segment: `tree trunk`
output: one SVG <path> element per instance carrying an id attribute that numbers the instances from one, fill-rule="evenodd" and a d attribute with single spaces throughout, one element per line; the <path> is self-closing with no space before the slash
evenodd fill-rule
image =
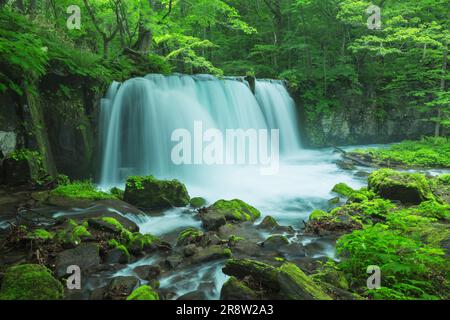
<path id="1" fill-rule="evenodd" d="M 442 72 L 441 85 L 440 87 L 442 92 L 446 92 L 446 76 L 448 64 L 448 43 L 445 43 L 444 56 L 443 61 Z M 435 127 L 435 135 L 436 137 L 440 136 L 441 129 L 442 111 L 442 106 L 438 106 L 437 113 L 437 117 Z"/>

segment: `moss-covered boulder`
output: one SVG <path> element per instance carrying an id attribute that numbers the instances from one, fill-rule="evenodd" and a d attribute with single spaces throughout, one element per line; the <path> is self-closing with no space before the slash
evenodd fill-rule
<path id="1" fill-rule="evenodd" d="M 127 181 L 124 196 L 124 201 L 141 208 L 150 209 L 164 209 L 172 207 L 183 207 L 189 205 L 190 201 L 190 197 L 184 184 L 183 184 L 177 180 L 159 180 L 150 175 L 146 177 L 129 177 Z"/>
<path id="2" fill-rule="evenodd" d="M 280 288 L 280 296 L 290 300 L 331 300 L 331 298 L 308 276 L 299 268 L 294 264 L 290 263 L 286 263 L 278 268 L 278 280 Z"/>
<path id="3" fill-rule="evenodd" d="M 257 294 L 243 282 L 238 280 L 234 277 L 230 277 L 223 285 L 221 290 L 220 297 L 221 300 L 257 300 Z"/>
<path id="4" fill-rule="evenodd" d="M 372 173 L 369 177 L 369 189 L 385 199 L 396 200 L 406 204 L 419 204 L 424 201 L 430 200 L 434 200 L 435 198 L 430 187 L 429 183 L 423 174 L 415 173 L 400 172 L 389 169 L 382 169 Z"/>
<path id="5" fill-rule="evenodd" d="M 136 289 L 128 296 L 126 300 L 159 300 L 159 296 L 157 292 L 155 292 L 151 286 L 147 285 L 144 285 Z"/>
<path id="6" fill-rule="evenodd" d="M 58 280 L 54 278 L 50 271 L 46 267 L 33 264 L 25 264 L 11 267 L 7 270 L 3 278 L 0 291 L 0 300 L 57 300 L 63 298 L 63 286 Z"/>
<path id="7" fill-rule="evenodd" d="M 200 212 L 200 218 L 203 222 L 203 226 L 209 230 L 216 230 L 225 225 L 227 221 L 234 222 L 239 222 L 254 221 L 260 217 L 261 213 L 255 208 L 241 200 L 237 199 L 232 200 L 220 200 L 216 202 L 211 206 L 205 210 Z"/>
<path id="8" fill-rule="evenodd" d="M 201 197 L 195 197 L 191 199 L 190 202 L 191 207 L 196 208 L 200 208 L 205 206 L 207 202 L 206 199 L 205 199 Z"/>

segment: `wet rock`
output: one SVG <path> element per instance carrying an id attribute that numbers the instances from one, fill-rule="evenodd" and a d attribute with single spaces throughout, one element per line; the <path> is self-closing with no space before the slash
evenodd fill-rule
<path id="1" fill-rule="evenodd" d="M 67 269 L 68 266 L 75 265 L 79 266 L 83 272 L 87 272 L 100 264 L 99 247 L 94 244 L 82 244 L 77 247 L 73 249 L 66 250 L 59 253 L 56 258 L 55 272 L 57 277 L 60 278 L 66 275 Z"/>
<path id="2" fill-rule="evenodd" d="M 343 170 L 355 170 L 356 168 L 356 167 L 353 162 L 354 161 L 346 160 L 338 160 L 335 162 L 338 167 Z"/>
<path id="3" fill-rule="evenodd" d="M 289 245 L 289 241 L 285 236 L 281 235 L 273 235 L 263 242 L 263 247 L 270 250 L 275 250 L 285 246 Z"/>
<path id="4" fill-rule="evenodd" d="M 434 196 L 427 180 L 424 175 L 417 173 L 398 172 L 390 169 L 382 169 L 372 173 L 368 178 L 369 184 L 368 182 L 369 189 L 384 198 L 390 200 L 397 200 L 405 204 L 419 204 L 424 201 L 430 200 L 434 200 Z"/>
<path id="5" fill-rule="evenodd" d="M 133 292 L 134 288 L 138 285 L 139 281 L 137 278 L 130 276 L 122 276 L 113 278 L 107 289 L 107 295 L 110 299 L 115 300 L 122 300 L 126 298 Z"/>
<path id="6" fill-rule="evenodd" d="M 230 249 L 224 248 L 221 246 L 217 245 L 213 245 L 206 248 L 202 249 L 200 249 L 191 259 L 191 263 L 195 264 L 212 261 L 214 260 L 223 259 L 231 257 L 231 253 Z"/>
<path id="7" fill-rule="evenodd" d="M 356 177 L 366 178 L 367 177 L 371 174 L 370 173 L 365 171 L 357 171 L 355 174 Z"/>
<path id="8" fill-rule="evenodd" d="M 130 259 L 130 257 L 124 250 L 117 248 L 110 250 L 106 255 L 105 262 L 109 264 L 125 264 L 129 263 Z"/>
<path id="9" fill-rule="evenodd" d="M 220 297 L 221 300 L 257 300 L 257 294 L 251 289 L 247 286 L 241 281 L 240 281 L 234 277 L 230 277 L 224 284 L 222 287 Z"/>
<path id="10" fill-rule="evenodd" d="M 149 281 L 157 279 L 161 273 L 161 268 L 158 266 L 148 265 L 144 265 L 146 266 L 140 266 L 136 267 L 133 271 L 137 274 L 139 278 Z"/>
<path id="11" fill-rule="evenodd" d="M 116 220 L 126 229 L 131 232 L 138 232 L 139 228 L 137 224 L 119 214 L 112 212 L 97 212 L 93 213 L 86 213 L 71 217 L 73 219 L 77 221 L 88 220 L 89 225 L 94 228 L 108 232 L 113 233 L 118 233 L 119 231 L 115 226 L 102 220 L 104 218 L 112 218 Z"/>
<path id="12" fill-rule="evenodd" d="M 186 257 L 190 257 L 194 255 L 198 252 L 198 249 L 196 245 L 195 244 L 191 244 L 184 247 L 183 252 L 185 256 Z"/>
<path id="13" fill-rule="evenodd" d="M 107 292 L 107 286 L 103 287 L 97 288 L 92 291 L 90 295 L 90 300 L 104 300 L 106 296 Z"/>
<path id="14" fill-rule="evenodd" d="M 194 291 L 183 295 L 177 298 L 177 300 L 182 300 L 189 301 L 198 300 L 202 301 L 204 300 L 208 300 L 208 298 L 205 292 L 203 291 Z"/>
<path id="15" fill-rule="evenodd" d="M 204 228 L 208 230 L 218 230 L 222 225 L 223 227 L 226 223 L 226 219 L 224 215 L 222 213 L 214 211 L 205 210 L 205 212 L 200 215 L 203 225 Z"/>
<path id="16" fill-rule="evenodd" d="M 183 262 L 183 258 L 181 255 L 175 254 L 166 258 L 166 264 L 172 269 L 174 269 Z"/>
<path id="17" fill-rule="evenodd" d="M 164 209 L 172 207 L 183 207 L 189 205 L 190 198 L 185 185 L 177 180 L 159 180 L 151 176 L 146 177 L 130 177 L 127 181 L 124 196 L 124 201 L 141 208 L 150 209 Z"/>

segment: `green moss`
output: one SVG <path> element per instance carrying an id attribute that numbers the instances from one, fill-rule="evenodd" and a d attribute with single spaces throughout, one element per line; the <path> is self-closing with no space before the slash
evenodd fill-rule
<path id="1" fill-rule="evenodd" d="M 428 137 L 430 138 L 425 138 L 420 141 L 407 141 L 391 146 L 386 149 L 374 149 L 356 150 L 352 153 L 367 155 L 373 158 L 375 162 L 384 163 L 396 162 L 407 168 L 420 167 L 428 168 L 439 167 L 450 168 L 450 139 L 443 137 Z"/>
<path id="2" fill-rule="evenodd" d="M 246 238 L 235 236 L 236 235 L 233 235 L 229 236 L 229 237 L 228 241 L 234 244 L 240 241 L 244 241 L 245 239 Z"/>
<path id="3" fill-rule="evenodd" d="M 144 285 L 136 289 L 128 296 L 127 300 L 159 300 L 159 296 L 157 292 L 156 292 L 148 285 Z"/>
<path id="4" fill-rule="evenodd" d="M 332 300 L 327 294 L 325 294 L 319 286 L 299 268 L 293 263 L 285 263 L 278 269 L 282 276 L 287 277 L 291 283 L 285 293 L 287 299 L 304 299 L 310 297 L 316 300 Z M 280 289 L 283 291 L 283 287 Z"/>
<path id="5" fill-rule="evenodd" d="M 39 265 L 29 264 L 25 264 L 11 267 L 7 270 L 3 279 L 0 291 L 0 300 L 57 300 L 63 298 L 63 287 L 61 283 L 53 277 L 50 271 L 45 267 Z"/>
<path id="6" fill-rule="evenodd" d="M 200 230 L 195 228 L 188 228 L 180 232 L 180 233 L 177 239 L 177 243 L 181 244 L 181 243 L 185 244 L 198 242 L 204 235 L 203 231 Z"/>
<path id="7" fill-rule="evenodd" d="M 130 254 L 127 248 L 116 240 L 114 239 L 112 239 L 108 241 L 108 243 L 109 247 L 117 249 L 121 251 L 130 259 Z"/>
<path id="8" fill-rule="evenodd" d="M 347 185 L 348 184 L 343 183 L 339 183 L 333 187 L 332 191 L 338 194 L 347 197 L 349 197 L 356 191 Z"/>
<path id="9" fill-rule="evenodd" d="M 416 211 L 418 215 L 419 214 L 426 217 L 435 218 L 441 220 L 450 220 L 450 205 L 446 204 L 441 204 L 435 201 L 425 201 L 427 202 L 423 202 L 417 207 Z"/>
<path id="10" fill-rule="evenodd" d="M 64 244 L 70 244 L 76 246 L 80 244 L 84 239 L 92 237 L 91 233 L 88 230 L 88 223 L 86 222 L 80 225 L 76 222 L 74 220 L 70 219 L 67 223 L 64 229 L 58 232 L 55 237 L 56 240 Z"/>
<path id="11" fill-rule="evenodd" d="M 87 181 L 81 182 L 83 181 L 77 181 L 69 184 L 60 186 L 55 189 L 51 191 L 50 195 L 53 196 L 62 197 L 70 199 L 77 199 L 90 200 L 94 201 L 96 200 L 117 199 L 115 196 L 101 191 L 98 191 L 96 187 L 91 182 Z"/>
<path id="12" fill-rule="evenodd" d="M 225 248 L 223 251 L 223 255 L 226 257 L 231 258 L 232 256 L 232 252 L 229 248 Z"/>
<path id="13" fill-rule="evenodd" d="M 369 189 L 383 197 L 388 199 L 401 201 L 405 203 L 416 204 L 428 200 L 436 200 L 431 190 L 430 185 L 423 174 L 415 173 L 399 172 L 389 169 L 382 169 L 372 173 L 369 177 Z"/>
<path id="14" fill-rule="evenodd" d="M 150 234 L 145 234 L 145 235 L 138 233 L 133 233 L 130 241 L 128 242 L 127 247 L 131 250 L 135 251 L 139 250 L 140 251 L 148 249 L 155 243 L 159 243 L 160 239 L 157 237 Z"/>
<path id="15" fill-rule="evenodd" d="M 137 176 L 132 176 L 127 179 L 125 192 L 124 195 L 124 201 L 142 208 L 153 209 L 161 209 L 173 207 L 183 207 L 189 205 L 190 197 L 184 184 L 177 180 L 159 180 L 152 176 L 141 177 Z"/>
<path id="16" fill-rule="evenodd" d="M 253 221 L 257 219 L 261 216 L 261 213 L 255 208 L 238 199 L 227 201 L 229 200 L 220 200 L 215 203 L 209 208 L 221 212 L 226 216 L 227 220 L 246 221 Z"/>
<path id="17" fill-rule="evenodd" d="M 207 203 L 205 199 L 201 197 L 195 197 L 190 200 L 190 205 L 194 208 L 200 208 L 205 206 L 206 204 Z"/>

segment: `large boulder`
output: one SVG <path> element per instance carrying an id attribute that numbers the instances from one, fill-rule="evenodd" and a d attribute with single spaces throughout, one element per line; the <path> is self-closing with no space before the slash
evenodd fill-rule
<path id="1" fill-rule="evenodd" d="M 6 159 L 4 159 L 3 164 L 3 183 L 9 185 L 23 185 L 31 182 L 36 181 L 46 176 L 46 172 L 43 166 L 41 156 L 36 152 L 24 149 L 16 151 L 8 155 Z"/>
<path id="2" fill-rule="evenodd" d="M 150 209 L 164 209 L 172 207 L 183 207 L 189 205 L 190 201 L 190 197 L 184 184 L 183 184 L 177 180 L 159 180 L 151 176 L 146 177 L 129 177 L 127 181 L 124 196 L 124 201 L 141 208 Z"/>
<path id="3" fill-rule="evenodd" d="M 57 277 L 60 278 L 66 275 L 67 269 L 68 266 L 75 265 L 79 266 L 82 271 L 87 272 L 96 267 L 100 264 L 99 248 L 97 245 L 88 243 L 89 244 L 82 244 L 77 247 L 73 249 L 66 250 L 61 252 L 57 255 L 56 260 L 55 272 Z"/>
<path id="4" fill-rule="evenodd" d="M 199 216 L 202 221 L 205 228 L 209 230 L 218 230 L 221 226 L 225 225 L 227 221 L 234 222 L 239 222 L 254 221 L 258 219 L 262 214 L 255 208 L 241 200 L 237 199 L 233 200 L 220 200 L 216 202 L 211 206 L 204 210 L 200 211 Z"/>
<path id="5" fill-rule="evenodd" d="M 2 285 L 0 291 L 0 300 L 57 300 L 63 298 L 63 286 L 58 280 L 54 278 L 50 271 L 46 267 L 33 264 L 24 264 L 11 267 L 7 270 L 2 280 Z"/>
<path id="6" fill-rule="evenodd" d="M 386 199 L 399 201 L 405 204 L 419 204 L 424 201 L 435 199 L 427 180 L 423 174 L 415 173 L 399 172 L 389 169 L 381 169 L 371 174 L 368 179 L 369 184 L 368 185 L 370 190 L 376 193 Z"/>
<path id="7" fill-rule="evenodd" d="M 224 284 L 221 289 L 220 298 L 222 300 L 257 300 L 257 294 L 245 284 L 234 277 L 230 277 Z"/>

